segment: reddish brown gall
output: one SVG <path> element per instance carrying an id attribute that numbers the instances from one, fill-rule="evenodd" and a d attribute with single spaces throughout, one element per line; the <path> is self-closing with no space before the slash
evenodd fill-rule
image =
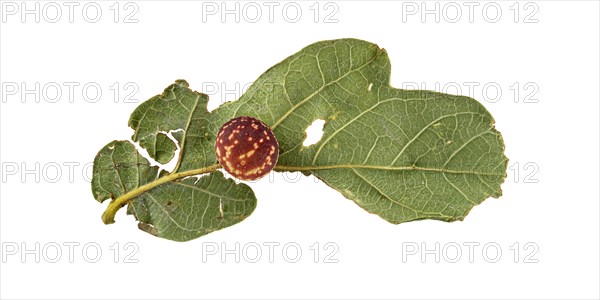
<path id="1" fill-rule="evenodd" d="M 233 176 L 239 179 L 246 180 L 254 180 L 263 177 L 273 169 L 277 162 L 279 150 L 279 145 L 271 129 L 258 119 L 246 116 L 242 116 L 230 120 L 223 125 L 217 134 L 215 145 L 215 150 L 218 161 L 225 170 Z"/>

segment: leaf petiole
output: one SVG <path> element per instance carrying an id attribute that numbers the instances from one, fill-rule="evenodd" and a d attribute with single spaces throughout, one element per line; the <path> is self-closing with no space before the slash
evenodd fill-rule
<path id="1" fill-rule="evenodd" d="M 174 173 L 161 177 L 147 184 L 143 185 L 124 194 L 112 201 L 108 206 L 102 216 L 102 221 L 106 224 L 111 224 L 115 222 L 114 219 L 116 212 L 130 201 L 136 197 L 162 184 L 186 177 L 212 172 L 222 167 L 218 163 L 207 167 L 182 172 Z"/>

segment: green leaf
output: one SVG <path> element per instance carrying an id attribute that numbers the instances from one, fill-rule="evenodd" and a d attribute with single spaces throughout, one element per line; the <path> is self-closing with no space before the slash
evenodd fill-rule
<path id="1" fill-rule="evenodd" d="M 239 100 L 220 107 L 212 113 L 223 116 L 218 122 L 240 114 L 258 117 L 271 126 L 280 143 L 280 156 L 276 171 L 302 171 L 306 174 L 313 174 L 366 210 L 394 223 L 423 219 L 435 219 L 447 221 L 462 220 L 473 207 L 489 197 L 500 197 L 500 187 L 506 175 L 507 160 L 501 135 L 494 127 L 494 120 L 487 110 L 474 99 L 427 91 L 404 90 L 392 88 L 389 83 L 391 65 L 386 52 L 374 44 L 358 40 L 345 39 L 319 42 L 307 47 L 271 68 L 258 79 Z M 324 133 L 320 141 L 308 147 L 302 145 L 307 127 L 317 119 L 325 119 Z M 263 111 L 259 107 L 269 108 Z"/>
<path id="2" fill-rule="evenodd" d="M 244 184 L 237 184 L 231 179 L 225 179 L 221 172 L 214 172 L 200 178 L 190 177 L 185 173 L 164 174 L 158 177 L 158 167 L 150 166 L 149 162 L 138 153 L 133 144 L 127 141 L 113 141 L 104 147 L 95 158 L 92 185 L 92 191 L 97 200 L 101 202 L 109 198 L 113 199 L 111 205 L 115 204 L 114 212 L 122 206 L 128 204 L 128 213 L 133 214 L 140 222 L 141 229 L 157 236 L 177 241 L 187 241 L 240 222 L 251 214 L 256 206 L 256 198 L 250 187 Z M 133 200 L 116 204 L 115 200 L 124 199 Z M 204 173 L 212 172 L 208 168 Z"/>
<path id="3" fill-rule="evenodd" d="M 112 223 L 117 210 L 128 204 L 128 213 L 133 214 L 140 222 L 140 229 L 161 237 L 177 241 L 186 241 L 235 224 L 249 216 L 256 206 L 256 199 L 252 191 L 246 184 L 236 184 L 232 179 L 225 179 L 221 172 L 213 172 L 219 166 L 169 173 L 154 166 L 138 152 L 133 144 L 127 141 L 113 141 L 104 147 L 95 157 L 92 183 L 92 191 L 96 199 L 101 202 L 109 198 L 113 199 L 103 217 L 104 223 Z M 201 124 L 202 116 L 209 114 L 206 110 L 207 96 L 188 89 L 186 81 L 179 81 L 165 89 L 164 93 L 141 104 L 132 114 L 129 123 L 135 132 L 131 139 L 147 150 L 150 157 L 161 163 L 168 163 L 173 157 L 177 146 L 183 147 L 187 141 L 202 140 L 189 129 L 191 121 L 196 125 Z M 198 160 L 215 160 L 214 155 L 206 156 L 195 156 L 181 150 L 177 166 Z M 199 179 L 189 176 L 211 173 Z M 175 142 L 168 137 L 168 133 L 172 134 Z"/>
<path id="4" fill-rule="evenodd" d="M 277 171 L 299 171 L 307 175 L 313 174 L 368 211 L 394 223 L 423 219 L 435 219 L 447 221 L 462 220 L 473 207 L 489 197 L 500 197 L 500 187 L 506 176 L 507 160 L 501 135 L 494 127 L 494 120 L 487 110 L 474 99 L 433 92 L 395 89 L 389 85 L 391 65 L 386 52 L 375 44 L 353 39 L 317 42 L 282 61 L 262 74 L 239 100 L 222 105 L 211 113 L 206 110 L 207 96 L 189 89 L 187 82 L 180 80 L 166 89 L 163 93 L 141 104 L 132 114 L 129 124 L 135 131 L 132 140 L 148 151 L 151 158 L 161 163 L 169 162 L 180 148 L 175 169 L 157 176 L 157 170 L 126 141 L 122 153 L 117 155 L 110 144 L 99 153 L 94 165 L 93 192 L 98 201 L 109 197 L 114 199 L 102 218 L 109 224 L 119 207 L 129 204 L 128 211 L 139 219 L 143 230 L 174 240 L 188 240 L 241 221 L 253 211 L 256 201 L 249 187 L 225 180 L 219 172 L 214 151 L 214 140 L 219 127 L 231 118 L 246 115 L 259 118 L 273 129 L 281 147 Z M 302 145 L 307 127 L 317 119 L 325 119 L 324 133 L 320 141 L 308 147 Z M 189 176 L 211 173 L 197 182 Z"/>
<path id="5" fill-rule="evenodd" d="M 220 229 L 239 223 L 251 214 L 256 206 L 256 198 L 249 186 L 241 184 L 237 184 L 231 179 L 225 179 L 221 172 L 215 172 L 197 179 L 192 177 L 179 181 L 169 182 L 140 195 L 131 205 L 131 211 L 141 223 L 140 228 L 155 235 L 177 241 L 187 241 Z"/>

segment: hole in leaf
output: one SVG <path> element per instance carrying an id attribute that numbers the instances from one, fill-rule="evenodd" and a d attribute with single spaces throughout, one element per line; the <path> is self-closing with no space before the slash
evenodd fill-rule
<path id="1" fill-rule="evenodd" d="M 149 161 L 151 166 L 158 166 L 161 173 L 164 172 L 171 172 L 174 168 L 179 158 L 179 155 L 181 150 L 179 145 L 178 138 L 180 139 L 184 132 L 184 129 L 175 129 L 177 130 L 162 131 L 164 130 L 158 131 L 157 136 L 160 135 L 166 136 L 175 145 L 175 149 L 173 158 L 168 162 L 163 164 L 163 163 L 158 162 L 151 157 L 146 149 L 141 146 L 139 142 L 135 142 L 130 139 L 129 140 L 134 146 L 140 155 Z M 158 176 L 162 177 L 163 175 Z"/>
<path id="2" fill-rule="evenodd" d="M 164 164 L 159 164 L 159 166 L 163 169 L 172 171 L 175 167 L 179 158 L 179 155 L 181 150 L 178 142 L 174 135 L 180 135 L 184 133 L 184 129 L 178 129 L 174 130 L 171 130 L 167 132 L 163 131 L 158 132 L 165 135 L 173 142 L 176 147 L 173 158 L 168 162 Z"/>
<path id="3" fill-rule="evenodd" d="M 220 218 L 222 219 L 224 218 L 224 214 L 223 205 L 222 199 L 219 199 L 219 208 Z"/>
<path id="4" fill-rule="evenodd" d="M 320 119 L 316 119 L 306 130 L 306 137 L 303 143 L 303 147 L 307 147 L 317 143 L 322 137 L 323 135 L 323 129 L 325 124 L 325 120 Z"/>

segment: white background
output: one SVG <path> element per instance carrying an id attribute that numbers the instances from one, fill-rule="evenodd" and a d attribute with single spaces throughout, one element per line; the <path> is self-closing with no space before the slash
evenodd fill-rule
<path id="1" fill-rule="evenodd" d="M 140 1 L 127 6 L 110 1 L 97 3 L 103 12 L 99 22 L 83 18 L 82 7 L 88 2 L 76 2 L 72 23 L 64 2 L 40 2 L 39 23 L 34 15 L 4 14 L 0 23 L 2 100 L 1 105 L 1 150 L 2 172 L 0 211 L 2 254 L 0 297 L 7 298 L 248 298 L 297 297 L 408 298 L 599 298 L 599 88 L 599 3 L 594 1 L 570 2 L 493 2 L 484 13 L 485 2 L 475 2 L 470 21 L 468 4 L 460 2 L 439 2 L 438 21 L 432 13 L 421 19 L 421 2 L 336 2 L 331 5 L 297 2 L 303 17 L 293 24 L 294 7 L 283 13 L 284 2 L 276 2 L 272 24 L 266 4 L 239 2 L 238 23 L 233 15 L 205 15 L 208 6 L 198 2 Z M 488 108 L 505 140 L 510 169 L 500 199 L 490 199 L 473 209 L 464 222 L 421 221 L 394 226 L 367 212 L 312 177 L 283 176 L 280 172 L 251 185 L 259 201 L 254 215 L 239 224 L 184 244 L 156 238 L 138 230 L 132 217 L 119 212 L 115 224 L 106 227 L 99 218 L 106 205 L 95 202 L 89 189 L 90 163 L 99 149 L 113 139 L 128 139 L 131 134 L 126 121 L 135 107 L 181 77 L 189 81 L 191 88 L 211 94 L 211 109 L 240 95 L 234 86 L 250 83 L 266 69 L 305 46 L 319 40 L 350 37 L 373 41 L 388 51 L 392 64 L 392 86 L 424 85 L 427 90 L 450 87 L 447 92 L 474 96 Z M 83 85 L 98 85 L 103 95 L 93 104 L 94 88 L 82 96 Z M 233 253 L 221 258 L 223 247 L 234 249 L 238 244 L 241 253 L 238 263 Z M 278 243 L 271 263 L 265 243 Z M 34 90 L 38 82 L 40 95 L 25 95 L 22 87 Z M 136 23 L 124 23 L 125 16 L 135 10 Z M 295 259 L 295 246 L 303 250 L 296 264 L 285 260 Z M 131 91 L 137 103 L 124 103 L 125 97 Z M 262 257 L 254 264 L 256 245 L 260 246 Z M 62 16 L 55 24 L 56 6 L 61 8 Z M 58 85 L 63 97 L 53 100 Z M 78 243 L 69 258 L 69 243 Z M 469 258 L 469 243 L 478 243 Z M 132 264 L 124 262 L 135 248 Z M 253 24 L 257 8 L 263 15 Z M 493 23 L 497 6 L 502 15 Z M 319 254 L 309 248 L 319 242 Z M 76 85 L 70 98 L 67 85 Z M 120 94 L 115 98 L 115 83 L 119 84 Z M 436 2 L 427 2 L 427 9 L 435 8 Z M 323 262 L 336 249 L 330 263 Z M 222 92 L 222 83 L 233 92 Z M 117 6 L 121 14 L 114 21 Z M 317 6 L 321 13 L 314 21 Z M 472 95 L 467 85 L 475 86 Z M 103 250 L 97 259 L 96 248 Z"/>

